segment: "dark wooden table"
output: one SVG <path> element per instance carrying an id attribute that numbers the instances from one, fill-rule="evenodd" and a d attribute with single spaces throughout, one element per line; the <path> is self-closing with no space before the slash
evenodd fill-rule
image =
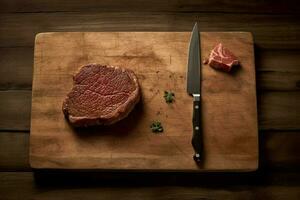
<path id="1" fill-rule="evenodd" d="M 132 1 L 126 0 L 85 0 L 62 1 L 56 0 L 0 0 L 0 146 L 0 199 L 165 199 L 300 199 L 300 63 L 300 7 L 296 1 L 284 0 L 274 1 L 270 0 L 249 2 L 245 1 L 219 1 L 215 0 L 205 1 L 178 0 L 172 1 L 153 0 L 146 2 L 139 0 Z M 258 171 L 250 173 L 208 173 L 148 172 L 100 171 L 96 172 L 86 171 L 40 171 L 33 173 L 29 166 L 28 153 L 30 126 L 31 94 L 34 39 L 36 33 L 51 31 L 190 31 L 196 20 L 203 31 L 251 31 L 255 39 L 259 124 L 260 162 Z"/>

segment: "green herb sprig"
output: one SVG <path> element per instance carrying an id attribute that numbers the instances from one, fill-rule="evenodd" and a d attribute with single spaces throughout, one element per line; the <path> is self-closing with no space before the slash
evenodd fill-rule
<path id="1" fill-rule="evenodd" d="M 161 123 L 162 122 L 157 121 L 153 121 L 150 127 L 152 131 L 152 132 L 156 133 L 160 133 L 163 132 L 163 127 Z"/>
<path id="2" fill-rule="evenodd" d="M 166 103 L 169 103 L 167 104 L 172 103 L 175 101 L 175 94 L 173 92 L 169 91 L 164 91 L 164 96 Z"/>

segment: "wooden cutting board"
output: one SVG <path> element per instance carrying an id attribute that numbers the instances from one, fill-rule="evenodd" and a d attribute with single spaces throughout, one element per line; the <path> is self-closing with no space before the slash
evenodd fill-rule
<path id="1" fill-rule="evenodd" d="M 30 145 L 30 163 L 33 168 L 82 169 L 117 169 L 211 171 L 249 171 L 257 169 L 258 163 L 258 138 L 256 94 L 254 56 L 252 34 L 245 32 L 209 32 L 201 33 L 201 39 L 202 59 L 208 56 L 210 51 L 217 43 L 221 42 L 237 56 L 242 66 L 230 74 L 214 70 L 207 65 L 203 65 L 202 100 L 204 158 L 202 165 L 196 165 L 192 159 L 193 149 L 191 145 L 192 129 L 192 97 L 186 93 L 186 78 L 188 47 L 190 36 L 190 32 L 81 32 L 73 33 L 61 32 L 59 33 L 42 33 L 37 35 L 35 43 Z M 112 126 L 74 129 L 68 123 L 65 119 L 61 109 L 63 100 L 72 87 L 72 75 L 76 73 L 81 66 L 88 63 L 96 63 L 126 67 L 134 70 L 138 77 L 142 92 L 142 100 L 131 114 L 124 120 Z M 161 134 L 153 134 L 149 127 L 153 120 L 161 121 L 165 131 Z M 165 90 L 170 90 L 174 92 L 176 98 L 175 103 L 169 105 L 165 103 L 163 96 Z"/>

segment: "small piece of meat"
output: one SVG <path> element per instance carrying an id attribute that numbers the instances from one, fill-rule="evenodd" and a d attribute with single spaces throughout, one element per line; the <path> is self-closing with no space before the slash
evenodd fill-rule
<path id="1" fill-rule="evenodd" d="M 135 105 L 139 102 L 140 96 L 140 91 L 137 79 L 133 71 L 119 67 L 99 65 L 100 64 L 88 64 L 90 65 L 83 66 L 77 74 L 73 78 L 74 84 L 72 89 L 65 99 L 63 103 L 62 109 L 65 116 L 73 126 L 79 127 L 81 126 L 104 125 L 110 125 L 126 117 L 133 109 Z"/>
<path id="2" fill-rule="evenodd" d="M 239 61 L 237 60 L 236 56 L 232 53 L 225 47 L 220 43 L 218 45 L 214 47 L 214 48 L 211 52 L 209 57 L 209 61 L 208 63 L 212 68 L 228 72 L 232 69 L 233 66 L 239 65 Z"/>

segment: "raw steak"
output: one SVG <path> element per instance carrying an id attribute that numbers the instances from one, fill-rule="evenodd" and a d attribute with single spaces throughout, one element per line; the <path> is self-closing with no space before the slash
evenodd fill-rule
<path id="1" fill-rule="evenodd" d="M 97 64 L 88 64 L 90 65 L 83 66 L 77 74 L 73 77 L 74 85 L 71 91 L 67 96 L 63 103 L 62 109 L 65 116 L 73 126 L 107 125 L 112 124 L 126 117 L 131 111 L 140 99 L 140 92 L 137 78 L 133 72 L 133 71 L 127 69 L 111 66 L 105 66 Z"/>
<path id="2" fill-rule="evenodd" d="M 208 64 L 212 67 L 216 69 L 228 72 L 231 70 L 233 66 L 238 65 L 239 65 L 239 61 L 237 60 L 236 56 L 232 53 L 225 47 L 220 43 L 218 45 L 214 47 L 214 48 L 211 52 L 209 57 Z"/>

